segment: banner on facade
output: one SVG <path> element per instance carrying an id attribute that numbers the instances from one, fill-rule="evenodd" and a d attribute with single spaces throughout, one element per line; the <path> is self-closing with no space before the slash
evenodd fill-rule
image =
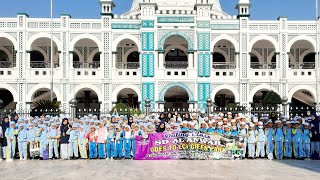
<path id="1" fill-rule="evenodd" d="M 230 159 L 241 157 L 243 151 L 240 147 L 242 146 L 237 137 L 229 137 L 227 138 L 215 133 L 210 135 L 206 134 L 196 131 L 192 132 L 179 132 L 161 133 L 149 134 L 149 138 L 145 139 L 141 137 L 136 137 L 136 153 L 135 160 L 176 160 L 180 159 L 201 160 Z"/>

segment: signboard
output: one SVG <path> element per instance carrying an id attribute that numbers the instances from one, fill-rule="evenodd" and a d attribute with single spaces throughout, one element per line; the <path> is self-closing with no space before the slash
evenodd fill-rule
<path id="1" fill-rule="evenodd" d="M 161 133 L 149 134 L 149 138 L 144 139 L 140 136 L 136 138 L 136 153 L 135 160 L 176 160 L 180 159 L 201 160 L 230 159 L 241 157 L 243 150 L 238 147 L 238 142 L 237 137 L 232 138 L 227 138 L 215 133 L 210 135 L 202 133 L 198 131 L 194 131 L 192 132 L 179 132 Z"/>
<path id="2" fill-rule="evenodd" d="M 158 23 L 194 23 L 194 17 L 158 17 L 157 20 Z"/>

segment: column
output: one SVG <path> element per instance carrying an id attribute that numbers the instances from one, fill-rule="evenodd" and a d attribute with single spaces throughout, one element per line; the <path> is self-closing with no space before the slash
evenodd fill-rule
<path id="1" fill-rule="evenodd" d="M 159 54 L 158 58 L 158 62 L 159 66 L 157 66 L 161 69 L 165 68 L 164 67 L 164 51 L 158 51 L 158 56 Z"/>
<path id="2" fill-rule="evenodd" d="M 190 51 L 186 52 L 188 53 L 188 68 L 194 68 L 194 52 Z"/>
<path id="3" fill-rule="evenodd" d="M 74 51 L 69 51 L 69 68 L 73 68 L 74 67 L 73 64 L 73 55 Z"/>
<path id="4" fill-rule="evenodd" d="M 31 60 L 30 62 L 31 57 L 30 52 L 32 51 L 26 51 L 26 63 L 25 61 L 26 65 L 26 68 L 30 68 L 30 64 Z"/>
<path id="5" fill-rule="evenodd" d="M 112 68 L 115 69 L 116 69 L 117 55 L 116 57 L 117 53 L 118 52 L 112 52 Z"/>

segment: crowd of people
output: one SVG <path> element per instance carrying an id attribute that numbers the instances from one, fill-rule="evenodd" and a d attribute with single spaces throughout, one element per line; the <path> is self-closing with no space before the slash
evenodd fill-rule
<path id="1" fill-rule="evenodd" d="M 14 159 L 26 160 L 29 159 L 85 159 L 134 159 L 135 155 L 135 137 L 140 136 L 147 139 L 149 134 L 163 132 L 183 132 L 198 131 L 208 134 L 218 134 L 224 137 L 238 136 L 242 138 L 241 148 L 243 148 L 243 157 L 251 159 L 257 158 L 282 159 L 319 159 L 320 123 L 320 116 L 310 114 L 309 111 L 305 117 L 296 116 L 290 119 L 284 116 L 279 117 L 266 115 L 233 113 L 219 113 L 206 115 L 205 112 L 191 114 L 169 113 L 152 114 L 147 117 L 145 114 L 130 116 L 119 115 L 116 111 L 112 114 L 102 114 L 98 116 L 90 114 L 80 118 L 62 117 L 53 117 L 49 115 L 44 116 L 23 118 L 16 115 L 12 117 L 3 117 L 0 129 L 0 160 L 12 161 Z"/>

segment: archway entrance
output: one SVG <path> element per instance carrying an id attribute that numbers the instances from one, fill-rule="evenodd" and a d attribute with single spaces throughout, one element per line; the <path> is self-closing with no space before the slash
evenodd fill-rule
<path id="1" fill-rule="evenodd" d="M 126 89 L 123 89 L 118 93 L 117 98 L 117 103 L 122 103 L 127 105 L 128 107 L 133 108 L 139 108 L 138 95 L 135 91 L 129 88 L 124 88 Z"/>
<path id="2" fill-rule="evenodd" d="M 172 87 L 166 91 L 164 98 L 165 103 L 164 106 L 165 109 L 170 109 L 174 108 L 175 109 L 179 108 L 183 109 L 188 109 L 189 103 L 188 104 L 189 98 L 188 92 L 183 88 L 178 86 L 174 86 L 176 87 Z"/>
<path id="3" fill-rule="evenodd" d="M 3 110 L 11 110 L 15 109 L 16 104 L 14 103 L 14 99 L 12 93 L 6 89 L 1 89 L 0 87 L 0 98 L 3 102 Z"/>
<path id="4" fill-rule="evenodd" d="M 300 89 L 294 93 L 291 100 L 290 109 L 290 113 L 292 116 L 301 115 L 301 116 L 306 115 L 307 111 L 309 111 L 312 113 L 316 112 L 315 111 L 314 106 L 316 103 L 316 101 L 312 93 L 308 90 L 304 89 Z"/>
<path id="5" fill-rule="evenodd" d="M 232 91 L 231 91 L 227 89 L 223 89 L 219 91 L 218 90 L 217 95 L 216 93 L 214 101 L 218 107 L 233 107 L 235 104 L 235 97 Z"/>
<path id="6" fill-rule="evenodd" d="M 77 92 L 76 96 L 77 104 L 77 108 L 80 109 L 98 109 L 100 108 L 100 104 L 97 93 L 94 91 L 88 88 L 84 88 Z"/>

